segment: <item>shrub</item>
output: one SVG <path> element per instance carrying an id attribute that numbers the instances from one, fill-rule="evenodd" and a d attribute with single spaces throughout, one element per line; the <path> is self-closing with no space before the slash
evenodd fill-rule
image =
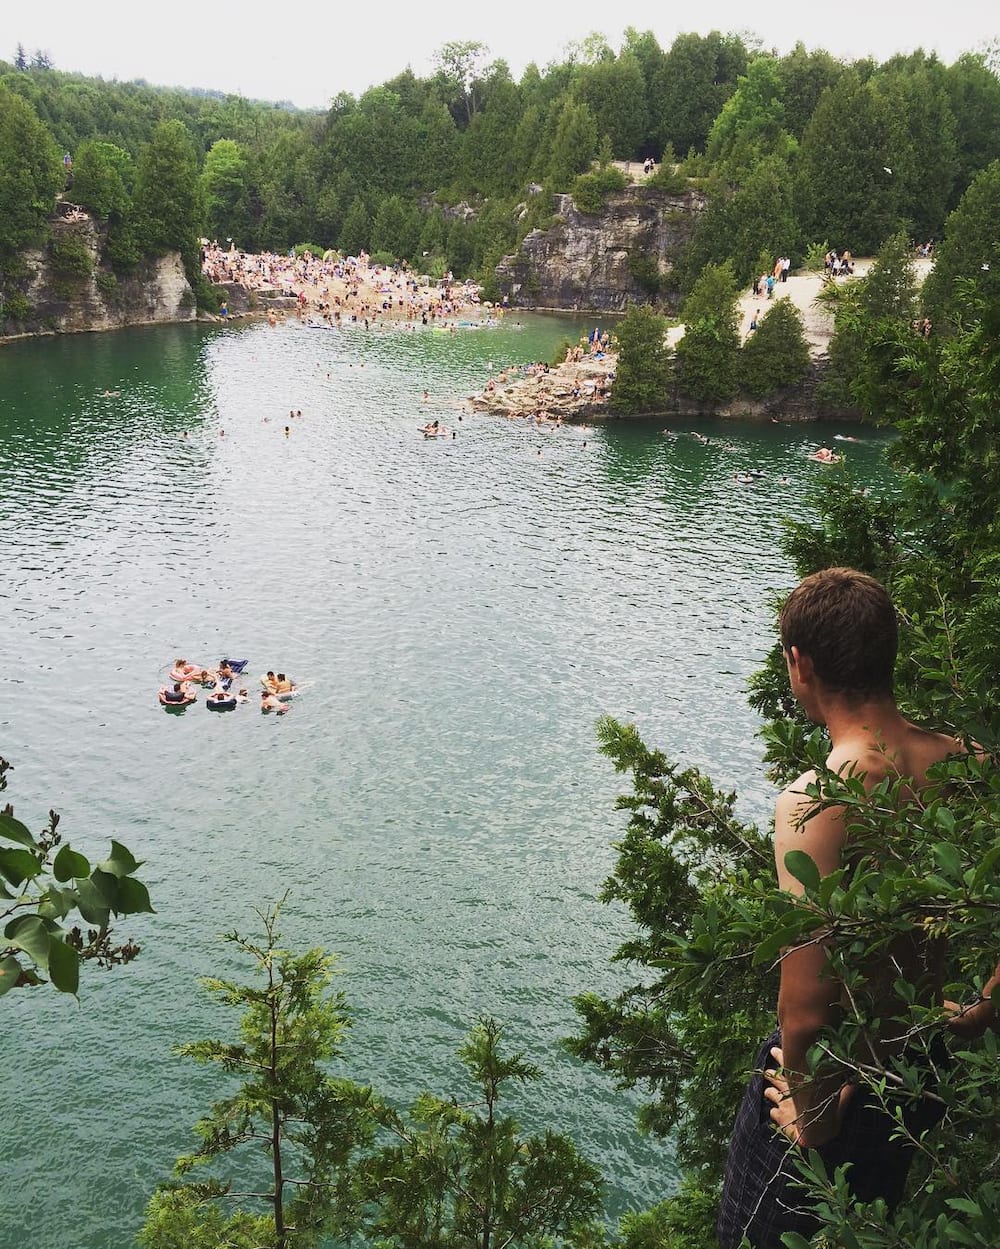
<path id="1" fill-rule="evenodd" d="M 549 361 L 551 367 L 557 367 L 565 362 L 567 354 L 575 345 L 569 338 L 563 338 L 554 350 Z"/>
<path id="2" fill-rule="evenodd" d="M 294 251 L 296 258 L 309 254 L 321 260 L 325 253 L 324 249 L 315 244 L 309 243 L 303 243 L 295 246 Z"/>
<path id="3" fill-rule="evenodd" d="M 825 257 L 829 250 L 829 244 L 825 239 L 822 243 L 818 242 L 812 243 L 807 247 L 803 264 L 803 268 L 810 272 L 823 271 L 825 263 Z"/>
<path id="4" fill-rule="evenodd" d="M 588 214 L 597 214 L 603 210 L 608 195 L 622 191 L 627 187 L 628 183 L 623 173 L 613 165 L 600 170 L 580 175 L 574 182 L 571 189 L 571 195 L 578 211 Z"/>
<path id="5" fill-rule="evenodd" d="M 92 253 L 85 243 L 76 234 L 62 233 L 54 237 L 50 242 L 48 251 L 52 290 L 59 298 L 70 299 L 85 280 L 92 274 L 94 265 Z"/>
<path id="6" fill-rule="evenodd" d="M 392 253 L 384 250 L 374 252 L 369 259 L 372 266 L 381 267 L 393 267 L 397 264 L 398 258 Z"/>
<path id="7" fill-rule="evenodd" d="M 95 283 L 100 293 L 106 298 L 113 296 L 117 290 L 118 282 L 116 275 L 112 272 L 105 270 L 99 270 L 95 277 Z"/>
<path id="8" fill-rule="evenodd" d="M 630 274 L 638 286 L 651 297 L 655 297 L 661 287 L 662 279 L 657 262 L 652 256 L 638 252 L 630 252 L 628 266 Z"/>
<path id="9" fill-rule="evenodd" d="M 442 255 L 435 255 L 424 258 L 422 267 L 422 271 L 435 280 L 440 280 L 444 278 L 448 270 L 447 258 Z"/>
<path id="10" fill-rule="evenodd" d="M 647 185 L 652 186 L 672 194 L 680 194 L 687 190 L 688 184 L 688 179 L 679 167 L 665 160 L 658 167 L 655 172 L 647 181 Z"/>
<path id="11" fill-rule="evenodd" d="M 83 279 L 89 277 L 93 270 L 93 259 L 91 251 L 77 235 L 70 233 L 65 233 L 54 237 L 49 246 L 50 269 L 54 277 L 66 280 Z"/>
<path id="12" fill-rule="evenodd" d="M 32 307 L 25 295 L 15 291 L 5 297 L 0 307 L 0 321 L 24 322 L 31 316 Z"/>

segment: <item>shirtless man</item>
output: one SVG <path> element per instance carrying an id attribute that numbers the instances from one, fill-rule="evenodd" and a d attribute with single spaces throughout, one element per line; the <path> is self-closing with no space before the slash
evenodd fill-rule
<path id="1" fill-rule="evenodd" d="M 913 1151 L 891 1138 L 893 1123 L 864 1092 L 835 1078 L 814 1079 L 806 1056 L 824 1028 L 840 1019 L 842 989 L 829 973 L 826 949 L 819 942 L 790 949 L 782 958 L 778 1004 L 779 1031 L 763 1043 L 755 1064 L 758 1070 L 740 1107 L 730 1147 L 718 1226 L 722 1249 L 736 1249 L 745 1234 L 754 1249 L 781 1249 L 781 1234 L 794 1231 L 809 1238 L 819 1225 L 796 1181 L 795 1149 L 819 1149 L 828 1168 L 852 1162 L 848 1182 L 859 1201 L 885 1199 L 891 1211 L 901 1198 Z M 917 788 L 925 784 L 929 767 L 964 749 L 957 739 L 921 729 L 904 719 L 895 704 L 892 682 L 897 646 L 896 613 L 884 588 L 874 579 L 851 569 L 831 568 L 808 577 L 790 594 L 780 617 L 781 640 L 793 694 L 812 721 L 827 726 L 832 747 L 826 763 L 832 772 L 862 776 L 869 791 L 885 778 L 912 778 Z M 775 818 L 775 856 L 780 887 L 800 895 L 804 889 L 785 867 L 785 855 L 794 848 L 808 854 L 823 877 L 842 867 L 846 833 L 842 808 L 826 807 L 806 819 L 815 802 L 804 791 L 818 776 L 809 770 L 778 796 Z M 988 997 L 1000 979 L 995 973 L 977 1007 L 958 1012 L 950 1026 L 963 1035 L 977 1035 L 996 1024 Z M 918 1133 L 939 1121 L 940 1109 L 926 1100 L 913 1108 L 909 1129 Z M 892 953 L 912 979 L 917 979 L 918 941 L 907 941 Z M 887 997 L 898 972 L 889 965 L 884 969 Z"/>

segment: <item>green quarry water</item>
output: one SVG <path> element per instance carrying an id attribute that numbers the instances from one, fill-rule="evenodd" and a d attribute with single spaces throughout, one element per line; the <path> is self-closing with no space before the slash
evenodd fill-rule
<path id="1" fill-rule="evenodd" d="M 783 517 L 808 515 L 808 491 L 825 469 L 805 457 L 835 430 L 818 426 L 701 424 L 711 444 L 648 423 L 540 432 L 522 423 L 456 412 L 456 398 L 482 386 L 491 366 L 547 356 L 579 323 L 530 317 L 466 334 L 176 327 L 24 343 L 0 350 L 0 650 L 4 665 L 0 752 L 15 764 L 7 797 L 36 830 L 53 806 L 72 845 L 99 859 L 114 835 L 138 855 L 158 913 L 120 926 L 144 946 L 138 962 L 110 973 L 87 968 L 79 1003 L 46 990 L 4 998 L 1 1249 L 126 1249 L 153 1187 L 191 1142 L 190 1125 L 224 1086 L 170 1052 L 176 1042 L 232 1032 L 232 1020 L 197 988 L 198 975 L 241 972 L 218 933 L 252 929 L 254 911 L 290 891 L 282 929 L 288 945 L 336 950 L 355 1019 L 341 1070 L 404 1102 L 423 1090 L 460 1091 L 455 1049 L 480 1014 L 505 1022 L 507 1042 L 544 1068 L 545 1078 L 515 1104 L 523 1125 L 567 1131 L 608 1176 L 611 1214 L 660 1200 L 676 1183 L 670 1145 L 637 1135 L 634 1100 L 561 1052 L 559 1040 L 574 1028 L 571 995 L 622 983 L 608 957 L 629 928 L 624 913 L 595 901 L 623 821 L 612 807 L 620 782 L 596 752 L 594 722 L 604 713 L 635 721 L 647 739 L 740 791 L 743 814 L 764 820 L 771 798 L 742 690 L 771 642 L 766 596 L 793 577 L 778 548 Z M 286 717 L 263 717 L 253 705 L 211 715 L 201 701 L 182 715 L 165 714 L 154 697 L 175 655 L 207 663 L 225 655 L 250 657 L 251 686 L 270 667 L 309 685 Z M 882 476 L 880 437 L 861 431 L 850 456 L 863 480 Z M 459 436 L 425 441 L 415 427 L 436 416 Z M 736 486 L 734 471 L 761 468 L 758 485 Z"/>

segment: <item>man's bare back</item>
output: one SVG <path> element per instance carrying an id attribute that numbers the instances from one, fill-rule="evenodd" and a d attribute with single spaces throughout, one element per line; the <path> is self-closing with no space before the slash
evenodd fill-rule
<path id="1" fill-rule="evenodd" d="M 824 775 L 807 771 L 784 789 L 776 801 L 774 850 L 779 886 L 800 896 L 805 888 L 785 863 L 790 850 L 806 852 L 822 878 L 863 859 L 877 863 L 894 852 L 890 841 L 879 844 L 852 831 L 835 791 L 823 803 L 824 777 L 860 778 L 868 794 L 884 781 L 904 781 L 894 800 L 903 804 L 928 786 L 928 770 L 965 747 L 956 738 L 918 728 L 899 713 L 891 687 L 898 639 L 895 612 L 883 586 L 853 569 L 835 568 L 807 577 L 790 595 L 781 616 L 781 639 L 793 695 L 811 720 L 827 728 L 831 744 Z M 859 1136 L 856 1091 L 839 1073 L 817 1078 L 810 1070 L 809 1053 L 827 1027 L 836 1026 L 850 1005 L 844 985 L 832 974 L 826 945 L 815 938 L 785 952 L 781 960 L 778 1008 L 779 1030 L 761 1049 L 775 1066 L 751 1082 L 734 1127 L 718 1227 L 723 1249 L 735 1249 L 745 1235 L 756 1249 L 777 1248 L 785 1231 L 811 1234 L 819 1223 L 797 1192 L 788 1150 L 830 1147 L 839 1161 L 853 1164 L 848 1183 L 861 1182 L 865 1201 L 881 1196 L 892 1209 L 902 1196 L 911 1154 L 893 1138 L 893 1119 L 876 1113 Z M 915 928 L 858 971 L 865 977 L 866 991 L 886 1000 L 900 976 L 917 986 L 920 999 L 928 1006 L 941 1005 L 934 944 Z M 990 1025 L 992 1007 L 984 1000 L 976 1028 Z M 880 1037 L 871 1037 L 872 1060 L 886 1057 Z M 778 1133 L 760 1135 L 769 1118 Z"/>

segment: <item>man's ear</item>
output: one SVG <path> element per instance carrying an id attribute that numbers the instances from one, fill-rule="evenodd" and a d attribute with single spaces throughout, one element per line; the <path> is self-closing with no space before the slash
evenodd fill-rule
<path id="1" fill-rule="evenodd" d="M 799 680 L 808 682 L 814 675 L 814 668 L 812 659 L 808 654 L 801 652 L 797 646 L 793 645 L 788 652 L 791 665 L 794 669 Z"/>

